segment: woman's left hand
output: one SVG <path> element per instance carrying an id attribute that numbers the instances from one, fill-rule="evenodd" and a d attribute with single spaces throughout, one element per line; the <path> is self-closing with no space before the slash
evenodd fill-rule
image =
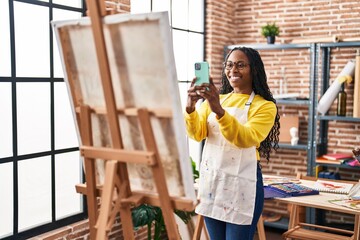
<path id="1" fill-rule="evenodd" d="M 225 114 L 225 110 L 222 107 L 220 103 L 218 90 L 213 83 L 212 78 L 210 78 L 210 82 L 209 84 L 205 83 L 201 85 L 202 87 L 202 89 L 198 91 L 198 93 L 199 95 L 207 100 L 212 111 L 213 112 L 217 115 L 218 118 L 220 118 Z"/>

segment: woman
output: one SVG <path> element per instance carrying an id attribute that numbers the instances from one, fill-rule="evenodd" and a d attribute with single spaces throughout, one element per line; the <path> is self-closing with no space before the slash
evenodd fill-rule
<path id="1" fill-rule="evenodd" d="M 187 133 L 190 137 L 198 141 L 206 139 L 200 167 L 199 196 L 200 202 L 196 209 L 197 213 L 204 216 L 205 221 L 210 237 L 215 240 L 224 239 L 231 239 L 252 240 L 256 229 L 257 222 L 263 209 L 264 197 L 261 167 L 259 163 L 261 156 L 269 161 L 270 151 L 278 148 L 279 126 L 279 116 L 276 105 L 268 86 L 263 62 L 258 52 L 254 49 L 243 47 L 238 47 L 231 50 L 226 57 L 222 73 L 222 86 L 219 94 L 213 83 L 194 86 L 194 80 L 188 91 L 188 97 L 185 116 Z M 196 112 L 195 105 L 200 98 L 206 99 Z"/>

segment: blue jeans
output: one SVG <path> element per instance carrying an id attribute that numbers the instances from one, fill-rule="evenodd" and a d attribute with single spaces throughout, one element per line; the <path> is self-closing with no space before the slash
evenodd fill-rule
<path id="1" fill-rule="evenodd" d="M 257 224 L 262 212 L 264 203 L 264 198 L 263 181 L 261 169 L 261 166 L 258 162 L 257 171 L 257 175 L 256 194 L 255 205 L 253 219 L 251 225 L 241 225 L 225 222 L 208 217 L 204 217 L 205 223 L 211 240 L 253 240 Z"/>

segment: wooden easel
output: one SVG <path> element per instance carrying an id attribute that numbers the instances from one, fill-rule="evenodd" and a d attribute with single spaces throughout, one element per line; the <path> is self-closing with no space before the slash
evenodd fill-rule
<path id="1" fill-rule="evenodd" d="M 101 240 L 107 238 L 107 234 L 111 229 L 117 214 L 120 213 L 124 237 L 126 239 L 134 239 L 133 227 L 131 215 L 131 208 L 144 203 L 161 207 L 169 239 L 180 239 L 178 230 L 174 215 L 174 208 L 186 211 L 194 211 L 195 203 L 189 199 L 170 197 L 163 169 L 150 120 L 150 116 L 172 118 L 171 112 L 163 109 L 147 109 L 141 108 L 117 109 L 116 106 L 104 36 L 102 19 L 107 13 L 104 0 L 87 0 L 92 30 L 95 42 L 96 52 L 105 101 L 106 109 L 94 109 L 82 103 L 82 99 L 77 96 L 71 73 L 71 63 L 65 63 L 70 88 L 75 105 L 82 143 L 79 150 L 84 159 L 86 184 L 80 184 L 76 186 L 77 192 L 87 195 L 87 201 L 91 239 Z M 134 163 L 145 164 L 151 167 L 158 195 L 131 191 L 129 178 L 126 163 Z M 141 127 L 141 133 L 146 145 L 146 151 L 135 151 L 124 150 L 119 122 L 120 114 L 136 117 Z M 112 147 L 95 147 L 93 143 L 92 125 L 91 114 L 103 114 L 107 119 L 109 125 Z M 105 161 L 105 177 L 103 186 L 97 185 L 95 159 L 101 159 Z M 101 195 L 101 201 L 99 210 L 97 199 Z M 66 42 L 62 45 L 66 48 Z"/>

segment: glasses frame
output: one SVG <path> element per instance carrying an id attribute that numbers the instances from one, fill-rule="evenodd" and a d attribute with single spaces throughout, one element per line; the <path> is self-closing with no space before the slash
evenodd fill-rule
<path id="1" fill-rule="evenodd" d="M 242 70 L 246 68 L 246 67 L 250 65 L 250 64 L 243 61 L 234 62 L 230 61 L 227 61 L 223 62 L 223 65 L 226 70 L 232 70 L 234 66 L 235 66 L 237 70 Z M 232 66 L 231 67 L 227 67 L 228 63 L 231 63 Z"/>

